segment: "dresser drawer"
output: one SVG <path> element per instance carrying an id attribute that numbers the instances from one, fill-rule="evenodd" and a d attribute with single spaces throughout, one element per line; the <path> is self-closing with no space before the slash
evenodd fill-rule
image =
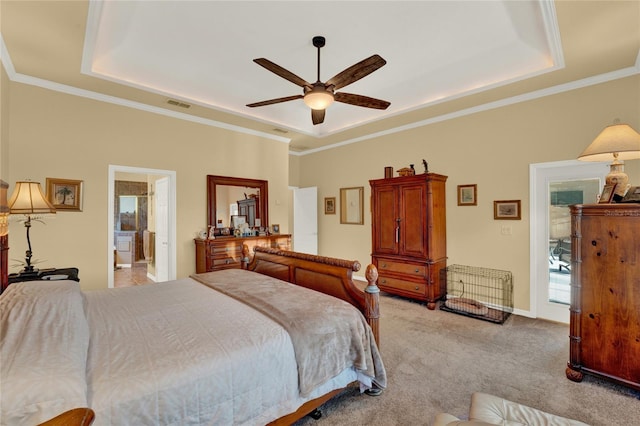
<path id="1" fill-rule="evenodd" d="M 378 279 L 378 286 L 384 291 L 386 287 L 392 289 L 410 293 L 423 296 L 426 294 L 426 284 L 417 282 L 407 281 L 395 278 L 388 277 L 381 274 Z"/>
<path id="2" fill-rule="evenodd" d="M 419 277 L 427 277 L 427 268 L 425 265 L 404 263 L 385 259 L 378 259 L 377 266 L 379 272 L 386 272 L 384 271 L 392 272 Z"/>
<path id="3" fill-rule="evenodd" d="M 241 254 L 242 246 L 237 244 L 227 244 L 225 245 L 213 245 L 209 246 L 209 255 L 218 257 L 219 256 L 223 256 L 227 255 L 234 256 L 237 254 Z"/>
<path id="4" fill-rule="evenodd" d="M 218 257 L 210 259 L 211 264 L 213 268 L 228 266 L 229 267 L 240 267 L 240 261 L 235 259 L 231 257 Z"/>

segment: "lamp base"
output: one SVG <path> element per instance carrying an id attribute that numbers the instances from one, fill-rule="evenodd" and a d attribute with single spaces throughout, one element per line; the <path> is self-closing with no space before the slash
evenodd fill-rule
<path id="1" fill-rule="evenodd" d="M 617 184 L 614 192 L 613 199 L 614 202 L 618 202 L 622 200 L 625 194 L 628 189 L 628 183 L 629 179 L 627 174 L 624 171 L 624 162 L 617 160 L 610 165 L 610 171 L 607 175 L 605 179 L 606 184 L 610 185 Z"/>

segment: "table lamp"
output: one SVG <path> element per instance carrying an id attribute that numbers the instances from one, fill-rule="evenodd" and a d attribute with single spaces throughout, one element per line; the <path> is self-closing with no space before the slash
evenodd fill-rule
<path id="1" fill-rule="evenodd" d="M 608 161 L 613 155 L 613 161 L 610 165 L 610 171 L 605 180 L 607 185 L 616 184 L 613 198 L 614 201 L 620 201 L 623 197 L 628 189 L 628 177 L 624 170 L 624 164 L 623 160 L 635 159 L 640 158 L 640 135 L 631 127 L 627 124 L 617 122 L 612 125 L 606 127 L 582 153 L 577 159 L 587 161 Z"/>
<path id="2" fill-rule="evenodd" d="M 25 217 L 24 223 L 26 230 L 28 248 L 26 252 L 25 266 L 21 274 L 37 272 L 31 263 L 32 251 L 30 236 L 31 220 L 41 220 L 36 216 L 46 214 L 55 214 L 55 209 L 51 203 L 47 200 L 42 192 L 39 182 L 25 181 L 17 181 L 14 190 L 8 203 L 10 214 L 23 214 Z"/>

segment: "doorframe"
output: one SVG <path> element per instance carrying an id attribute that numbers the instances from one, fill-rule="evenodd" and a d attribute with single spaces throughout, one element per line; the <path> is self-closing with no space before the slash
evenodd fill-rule
<path id="1" fill-rule="evenodd" d="M 549 206 L 548 187 L 550 179 L 583 179 L 582 174 L 589 174 L 593 177 L 601 178 L 601 187 L 609 170 L 607 162 L 587 162 L 576 160 L 566 160 L 553 162 L 529 164 L 530 202 L 529 214 L 530 220 L 530 313 L 535 319 L 539 317 L 538 295 L 541 285 L 548 285 L 548 243 L 549 221 Z M 558 322 L 569 323 L 569 307 L 566 308 L 566 312 L 560 312 L 558 303 L 558 312 L 543 318 Z M 575 167 L 579 167 L 582 173 L 577 177 L 575 173 Z M 547 276 L 541 276 L 544 270 Z"/>
<path id="2" fill-rule="evenodd" d="M 158 175 L 169 178 L 169 200 L 168 223 L 168 249 L 169 253 L 168 276 L 170 281 L 176 279 L 177 252 L 175 243 L 176 239 L 176 171 L 116 165 L 108 165 L 108 198 L 107 255 L 108 261 L 107 266 L 108 288 L 114 288 L 114 270 L 113 266 L 114 262 L 113 241 L 115 229 L 114 219 L 115 199 L 115 174 L 118 172 L 147 175 Z"/>

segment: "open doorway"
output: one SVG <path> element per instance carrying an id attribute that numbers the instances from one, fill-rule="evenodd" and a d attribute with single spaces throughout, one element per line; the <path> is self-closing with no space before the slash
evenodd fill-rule
<path id="1" fill-rule="evenodd" d="M 596 202 L 597 196 L 603 186 L 608 169 L 608 164 L 577 161 L 562 161 L 530 165 L 530 173 L 531 261 L 530 265 L 531 311 L 536 317 L 563 323 L 569 323 L 571 287 L 571 222 L 569 206 L 573 204 L 592 204 Z"/>
<path id="2" fill-rule="evenodd" d="M 171 171 L 123 166 L 109 165 L 108 255 L 108 288 L 119 286 L 137 285 L 172 279 L 176 278 L 176 251 L 175 247 L 176 213 L 175 201 L 176 197 L 175 172 Z"/>

